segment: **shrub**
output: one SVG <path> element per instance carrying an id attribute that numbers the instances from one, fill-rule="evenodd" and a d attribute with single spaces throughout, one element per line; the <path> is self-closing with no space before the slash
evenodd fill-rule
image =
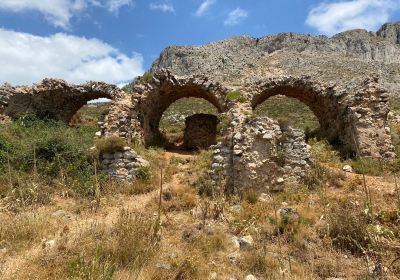
<path id="1" fill-rule="evenodd" d="M 97 246 L 95 255 L 92 260 L 87 260 L 84 256 L 80 256 L 70 261 L 68 266 L 69 274 L 72 279 L 87 279 L 110 280 L 112 279 L 116 269 L 115 265 L 110 260 L 109 256 L 105 255 L 101 247 Z"/>
<path id="2" fill-rule="evenodd" d="M 138 275 L 146 264 L 150 262 L 157 252 L 159 243 L 159 226 L 158 221 L 151 216 L 146 215 L 129 211 L 130 210 L 122 210 L 120 213 L 112 233 L 112 236 L 114 243 L 110 249 L 110 254 L 113 261 L 120 267 L 129 269 L 133 274 Z"/>
<path id="3" fill-rule="evenodd" d="M 351 162 L 351 166 L 352 166 L 354 171 L 359 174 L 366 174 L 374 176 L 379 176 L 383 174 L 384 170 L 384 163 L 380 160 L 369 158 L 362 158 Z"/>
<path id="4" fill-rule="evenodd" d="M 318 161 L 323 162 L 336 163 L 340 163 L 341 159 L 338 151 L 335 151 L 331 145 L 325 140 L 321 141 L 319 141 L 315 139 L 310 139 L 309 143 L 311 147 L 311 152 L 314 158 L 318 159 Z"/>
<path id="5" fill-rule="evenodd" d="M 149 167 L 147 166 L 140 166 L 136 171 L 136 178 L 143 182 L 149 182 L 151 179 L 151 171 Z"/>
<path id="6" fill-rule="evenodd" d="M 146 82 L 150 82 L 153 78 L 153 77 L 152 73 L 148 72 L 145 72 L 141 78 L 142 81 Z"/>
<path id="7" fill-rule="evenodd" d="M 367 250 L 371 248 L 373 240 L 368 231 L 368 217 L 356 207 L 347 202 L 341 202 L 338 204 L 331 208 L 327 216 L 327 220 L 329 224 L 329 235 L 332 239 L 334 246 L 339 249 L 350 251 L 352 254 L 359 255 L 363 254 L 364 250 Z"/>
<path id="8" fill-rule="evenodd" d="M 170 193 L 168 194 L 172 199 L 169 200 L 164 202 L 164 208 L 170 211 L 174 211 L 174 210 L 178 211 L 191 209 L 192 208 L 197 205 L 198 199 L 195 189 L 188 186 L 174 186 L 170 189 Z"/>
<path id="9" fill-rule="evenodd" d="M 243 191 L 242 195 L 242 199 L 251 204 L 253 204 L 257 203 L 259 195 L 259 193 L 253 188 L 249 188 L 244 191 Z"/>
<path id="10" fill-rule="evenodd" d="M 36 146 L 36 158 L 39 172 L 47 176 L 55 177 L 63 170 L 68 173 L 67 169 L 71 170 L 75 168 L 83 168 L 87 164 L 85 155 L 81 152 L 80 148 L 71 143 L 68 139 L 59 135 L 54 135 L 35 144 Z M 33 147 L 32 152 L 24 155 L 26 164 L 25 172 L 33 169 Z"/>
<path id="11" fill-rule="evenodd" d="M 332 187 L 343 187 L 343 182 L 346 178 L 344 172 L 331 170 L 317 163 L 305 174 L 307 175 L 303 178 L 303 182 L 308 188 L 313 189 L 321 187 L 325 185 L 328 185 Z"/>
<path id="12" fill-rule="evenodd" d="M 229 91 L 226 96 L 226 101 L 235 102 L 243 103 L 247 101 L 247 98 L 239 91 Z"/>
<path id="13" fill-rule="evenodd" d="M 7 165 L 8 161 L 9 155 L 10 154 L 12 149 L 12 145 L 8 140 L 0 138 L 0 171 L 5 169 Z"/>
<path id="14" fill-rule="evenodd" d="M 127 145 L 124 139 L 115 136 L 111 136 L 111 137 L 102 138 L 97 140 L 96 143 L 96 147 L 100 155 L 108 153 L 120 152 L 124 150 L 122 149 Z"/>

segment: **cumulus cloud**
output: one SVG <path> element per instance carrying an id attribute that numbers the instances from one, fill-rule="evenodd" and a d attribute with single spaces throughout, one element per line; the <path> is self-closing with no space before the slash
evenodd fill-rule
<path id="1" fill-rule="evenodd" d="M 232 10 L 229 14 L 227 18 L 224 22 L 224 25 L 229 26 L 235 26 L 241 23 L 244 19 L 248 17 L 248 13 L 246 10 L 242 9 L 239 7 L 235 8 L 237 9 Z"/>
<path id="2" fill-rule="evenodd" d="M 0 70 L 0 83 L 9 82 L 13 84 L 30 84 L 41 80 L 46 77 L 61 78 L 74 83 L 80 83 L 89 80 L 103 81 L 117 84 L 128 81 L 143 73 L 143 60 L 142 56 L 138 54 L 126 55 L 110 45 L 97 39 L 89 39 L 60 33 L 46 37 L 36 36 L 30 34 L 17 32 L 3 29 L 0 28 L 0 60 L 2 63 Z"/>
<path id="3" fill-rule="evenodd" d="M 158 10 L 164 12 L 169 12 L 174 13 L 175 11 L 174 6 L 172 4 L 168 3 L 160 3 L 162 4 L 151 3 L 149 6 L 150 9 L 153 10 Z"/>
<path id="4" fill-rule="evenodd" d="M 216 0 L 204 0 L 198 8 L 195 13 L 196 16 L 203 16 L 210 8 L 210 7 L 216 3 Z"/>
<path id="5" fill-rule="evenodd" d="M 328 3 L 322 3 L 310 10 L 305 23 L 309 26 L 315 28 L 320 32 L 324 34 L 330 35 L 347 30 L 361 28 L 369 30 L 376 30 L 379 26 L 388 21 L 393 12 L 400 9 L 400 0 L 350 0 L 345 1 L 339 1 Z"/>
<path id="6" fill-rule="evenodd" d="M 126 5 L 133 5 L 132 0 L 16 0 L 0 0 L 0 10 L 8 11 L 16 13 L 20 13 L 32 11 L 40 12 L 53 26 L 68 29 L 70 28 L 70 22 L 71 18 L 91 6 L 107 8 L 111 13 L 117 14 L 120 8 Z"/>

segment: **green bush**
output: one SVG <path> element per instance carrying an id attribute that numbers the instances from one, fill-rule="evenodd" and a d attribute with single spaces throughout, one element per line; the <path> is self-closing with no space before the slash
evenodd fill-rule
<path id="1" fill-rule="evenodd" d="M 359 174 L 365 174 L 375 176 L 379 176 L 383 174 L 384 172 L 384 167 L 385 167 L 384 163 L 380 160 L 369 158 L 365 158 L 361 159 L 358 159 L 351 162 L 351 165 L 354 171 Z"/>
<path id="2" fill-rule="evenodd" d="M 25 172 L 32 172 L 35 160 L 38 171 L 47 176 L 55 176 L 62 169 L 67 170 L 87 168 L 86 156 L 86 152 L 92 141 L 95 129 L 80 129 L 70 128 L 62 122 L 46 119 L 42 120 L 30 116 L 26 116 L 5 127 L 0 133 L 1 144 L 0 150 L 3 166 L 6 161 L 5 156 L 5 152 L 9 154 L 11 166 L 13 170 Z"/>
<path id="3" fill-rule="evenodd" d="M 149 182 L 151 178 L 151 172 L 149 167 L 145 166 L 141 166 L 137 169 L 136 174 L 137 179 L 138 179 L 143 182 Z"/>
<path id="4" fill-rule="evenodd" d="M 96 141 L 96 147 L 100 155 L 108 153 L 121 152 L 126 145 L 127 147 L 125 140 L 119 137 L 113 136 L 110 137 L 102 138 Z"/>
<path id="5" fill-rule="evenodd" d="M 7 166 L 9 155 L 12 149 L 12 144 L 8 141 L 5 139 L 0 138 L 0 172 Z"/>
<path id="6" fill-rule="evenodd" d="M 247 101 L 247 99 L 244 95 L 239 92 L 241 91 L 229 91 L 226 96 L 226 101 L 234 102 L 238 102 L 243 103 Z"/>
<path id="7" fill-rule="evenodd" d="M 145 82 L 149 82 L 151 81 L 153 77 L 152 73 L 148 72 L 145 72 L 141 78 L 141 80 Z"/>

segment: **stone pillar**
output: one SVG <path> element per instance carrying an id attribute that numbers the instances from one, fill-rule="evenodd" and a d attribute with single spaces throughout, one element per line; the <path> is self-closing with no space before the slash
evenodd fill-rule
<path id="1" fill-rule="evenodd" d="M 205 149 L 211 146 L 216 144 L 216 139 L 218 120 L 217 116 L 208 114 L 196 114 L 186 118 L 185 123 L 184 140 L 184 144 L 185 148 L 192 149 Z"/>
<path id="2" fill-rule="evenodd" d="M 149 167 L 149 163 L 145 160 L 129 147 L 124 147 L 123 151 L 118 151 L 113 153 L 109 153 L 101 155 L 101 164 L 103 172 L 112 177 L 114 177 L 123 181 L 128 181 L 136 179 L 137 169 L 144 167 Z"/>
<path id="3" fill-rule="evenodd" d="M 272 119 L 257 117 L 251 114 L 251 108 L 245 104 L 236 104 L 228 111 L 229 127 L 222 142 L 213 147 L 213 161 L 210 172 L 211 178 L 215 181 L 217 186 L 220 181 L 226 182 L 226 192 L 239 193 L 247 188 L 251 188 L 261 192 L 274 191 L 282 190 L 287 183 L 296 183 L 304 176 L 312 163 L 309 147 L 305 142 L 305 136 L 303 131 L 286 127 L 280 127 L 278 123 Z"/>
<path id="4" fill-rule="evenodd" d="M 347 122 L 343 137 L 347 143 L 351 143 L 356 154 L 361 157 L 368 157 L 380 159 L 391 159 L 395 158 L 394 147 L 392 143 L 388 118 L 389 110 L 389 95 L 386 90 L 380 87 L 376 79 L 371 78 L 365 81 L 362 88 L 356 92 L 353 100 L 349 105 L 344 117 Z"/>

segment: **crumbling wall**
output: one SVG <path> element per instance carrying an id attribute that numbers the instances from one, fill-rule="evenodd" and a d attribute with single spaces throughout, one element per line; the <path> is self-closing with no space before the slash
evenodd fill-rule
<path id="1" fill-rule="evenodd" d="M 123 151 L 119 151 L 112 153 L 108 153 L 102 154 L 100 159 L 101 163 L 102 171 L 108 175 L 122 181 L 128 181 L 136 179 L 138 172 L 139 168 L 145 168 L 149 167 L 149 163 L 145 160 L 129 147 L 124 147 Z"/>
<path id="2" fill-rule="evenodd" d="M 80 85 L 73 85 L 58 79 L 45 79 L 40 83 L 29 86 L 22 86 L 14 87 L 6 84 L 0 87 L 0 114 L 15 118 L 25 114 L 34 114 L 43 117 L 50 117 L 61 120 L 68 123 L 75 113 L 90 100 L 101 98 L 117 99 L 123 96 L 123 92 L 116 86 L 100 82 L 90 82 Z"/>
<path id="3" fill-rule="evenodd" d="M 314 78 L 303 76 L 297 77 L 280 75 L 267 79 L 256 77 L 246 80 L 238 80 L 235 85 L 224 85 L 204 76 L 176 76 L 167 70 L 162 70 L 145 79 L 141 77 L 132 87 L 128 96 L 116 87 L 102 83 L 91 82 L 80 86 L 73 86 L 59 80 L 46 80 L 31 87 L 13 87 L 6 85 L 0 88 L 0 114 L 12 117 L 22 113 L 52 114 L 67 122 L 77 110 L 89 100 L 101 97 L 114 98 L 110 111 L 102 127 L 101 136 L 115 135 L 130 140 L 141 141 L 147 145 L 155 145 L 160 136 L 159 125 L 162 114 L 172 103 L 181 98 L 190 97 L 203 98 L 215 106 L 219 112 L 227 116 L 227 125 L 220 144 L 214 146 L 214 159 L 209 175 L 217 181 L 224 181 L 231 192 L 253 186 L 257 188 L 270 189 L 301 178 L 309 167 L 311 159 L 302 131 L 280 126 L 271 119 L 254 117 L 253 109 L 271 96 L 279 94 L 295 98 L 303 102 L 314 112 L 320 123 L 322 135 L 348 154 L 357 156 L 390 159 L 395 157 L 388 124 L 388 94 L 381 86 L 378 79 L 373 77 L 360 82 L 351 80 L 338 84 L 321 82 Z"/>
<path id="4" fill-rule="evenodd" d="M 208 114 L 196 114 L 186 118 L 185 120 L 184 143 L 184 147 L 191 149 L 205 149 L 211 146 L 216 144 L 217 129 L 218 121 L 217 116 Z"/>
<path id="5" fill-rule="evenodd" d="M 224 138 L 224 140 L 213 147 L 213 161 L 209 172 L 212 179 L 216 182 L 225 182 L 227 191 L 237 193 L 249 188 L 251 188 L 261 192 L 281 190 L 286 185 L 290 183 L 297 183 L 301 180 L 312 165 L 311 153 L 309 147 L 305 141 L 305 136 L 303 131 L 289 127 L 280 127 L 277 121 L 264 117 L 253 117 L 245 113 L 252 109 L 245 106 L 235 106 L 229 113 L 230 121 L 229 136 Z"/>

